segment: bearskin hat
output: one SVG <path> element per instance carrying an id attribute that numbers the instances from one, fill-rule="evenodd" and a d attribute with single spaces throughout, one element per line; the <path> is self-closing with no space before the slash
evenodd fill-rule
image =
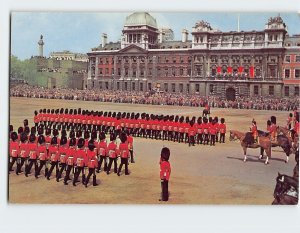
<path id="1" fill-rule="evenodd" d="M 103 116 L 106 117 L 107 116 L 107 112 L 104 112 Z"/>
<path id="2" fill-rule="evenodd" d="M 53 132 L 53 136 L 55 136 L 55 137 L 59 135 L 59 133 L 57 129 L 54 129 Z"/>
<path id="3" fill-rule="evenodd" d="M 113 118 L 117 117 L 116 116 L 116 112 L 113 112 L 112 115 Z"/>
<path id="4" fill-rule="evenodd" d="M 95 131 L 94 130 L 91 134 L 91 139 L 96 140 L 97 138 L 97 132 Z"/>
<path id="5" fill-rule="evenodd" d="M 29 142 L 34 142 L 36 140 L 36 136 L 34 134 L 30 134 L 29 138 Z"/>
<path id="6" fill-rule="evenodd" d="M 36 128 L 35 127 L 31 127 L 31 131 L 30 129 L 31 134 L 35 134 L 36 132 Z"/>
<path id="7" fill-rule="evenodd" d="M 57 143 L 57 137 L 55 136 L 53 137 L 52 137 L 51 141 L 51 145 L 56 145 Z"/>
<path id="8" fill-rule="evenodd" d="M 35 109 L 34 114 L 35 116 L 39 114 L 38 113 Z"/>
<path id="9" fill-rule="evenodd" d="M 67 133 L 65 129 L 64 128 L 61 132 L 61 137 L 63 137 L 67 136 Z"/>
<path id="10" fill-rule="evenodd" d="M 84 139 L 88 139 L 90 137 L 90 133 L 87 131 L 85 131 L 84 134 Z"/>
<path id="11" fill-rule="evenodd" d="M 73 115 L 71 114 L 73 114 L 73 109 L 70 109 L 69 114 Z"/>
<path id="12" fill-rule="evenodd" d="M 205 117 L 203 117 L 203 121 L 204 123 L 208 123 L 208 119 Z"/>
<path id="13" fill-rule="evenodd" d="M 122 143 L 125 143 L 127 140 L 127 136 L 125 132 L 122 132 L 119 137 Z"/>
<path id="14" fill-rule="evenodd" d="M 56 109 L 55 112 L 55 114 L 59 114 L 59 109 Z"/>
<path id="15" fill-rule="evenodd" d="M 103 131 L 99 133 L 99 138 L 101 141 L 105 139 L 106 137 L 105 133 Z"/>
<path id="16" fill-rule="evenodd" d="M 89 139 L 88 146 L 89 150 L 92 151 L 95 149 L 94 141 L 92 138 L 90 141 Z"/>
<path id="17" fill-rule="evenodd" d="M 80 130 L 79 129 L 76 133 L 76 137 L 78 138 L 82 137 L 82 131 Z"/>
<path id="18" fill-rule="evenodd" d="M 23 143 L 27 141 L 28 139 L 28 137 L 26 133 L 24 132 L 22 133 L 21 133 L 20 137 L 20 141 Z"/>
<path id="19" fill-rule="evenodd" d="M 50 113 L 50 109 L 47 109 L 47 113 L 49 114 Z"/>
<path id="20" fill-rule="evenodd" d="M 69 142 L 69 146 L 75 146 L 76 144 L 76 138 L 71 138 Z"/>
<path id="21" fill-rule="evenodd" d="M 19 127 L 18 130 L 18 134 L 24 133 L 23 132 L 23 127 Z"/>
<path id="22" fill-rule="evenodd" d="M 46 113 L 46 109 L 43 109 L 43 113 Z"/>
<path id="23" fill-rule="evenodd" d="M 212 117 L 209 117 L 208 119 L 208 123 L 209 121 L 211 124 L 212 120 Z"/>
<path id="24" fill-rule="evenodd" d="M 39 113 L 42 113 L 42 109 L 41 110 L 40 108 Z"/>
<path id="25" fill-rule="evenodd" d="M 169 148 L 165 147 L 163 147 L 161 151 L 161 159 L 164 161 L 168 161 L 170 156 L 170 152 Z"/>
<path id="26" fill-rule="evenodd" d="M 84 146 L 85 142 L 83 138 L 80 138 L 77 143 L 78 148 L 82 148 Z"/>
<path id="27" fill-rule="evenodd" d="M 113 133 L 111 134 L 110 135 L 110 141 L 114 141 L 116 138 L 115 134 Z"/>
<path id="28" fill-rule="evenodd" d="M 38 143 L 41 144 L 43 144 L 45 142 L 45 138 L 44 135 L 39 135 L 38 139 Z"/>
<path id="29" fill-rule="evenodd" d="M 200 117 L 198 117 L 197 122 L 198 124 L 202 124 L 202 118 Z"/>
<path id="30" fill-rule="evenodd" d="M 10 136 L 11 136 L 11 140 L 14 141 L 16 141 L 18 138 L 18 136 L 16 132 L 12 132 Z"/>
<path id="31" fill-rule="evenodd" d="M 49 128 L 47 128 L 45 134 L 46 132 L 47 137 L 49 135 L 51 135 L 51 129 Z"/>
<path id="32" fill-rule="evenodd" d="M 271 123 L 276 124 L 276 117 L 275 116 L 271 116 Z"/>
<path id="33" fill-rule="evenodd" d="M 225 123 L 225 119 L 223 118 L 221 118 L 221 123 L 224 124 Z"/>
<path id="34" fill-rule="evenodd" d="M 190 121 L 189 116 L 186 116 L 186 120 L 185 118 L 186 123 L 189 123 Z"/>
<path id="35" fill-rule="evenodd" d="M 218 122 L 218 117 L 216 116 L 215 115 L 214 119 L 217 124 Z"/>
<path id="36" fill-rule="evenodd" d="M 77 115 L 77 109 L 74 109 L 74 115 Z"/>
<path id="37" fill-rule="evenodd" d="M 65 145 L 67 142 L 67 137 L 63 136 L 62 136 L 60 141 L 60 145 Z"/>
<path id="38" fill-rule="evenodd" d="M 51 109 L 51 114 L 54 114 L 54 109 Z"/>
<path id="39" fill-rule="evenodd" d="M 68 108 L 65 109 L 65 114 L 68 114 Z"/>
<path id="40" fill-rule="evenodd" d="M 75 138 L 75 131 L 72 129 L 69 134 L 69 138 Z"/>
<path id="41" fill-rule="evenodd" d="M 109 112 L 108 113 L 108 117 L 111 117 L 111 114 L 113 113 Z"/>
<path id="42" fill-rule="evenodd" d="M 28 126 L 26 126 L 24 130 L 24 132 L 28 135 L 30 132 L 30 130 Z"/>

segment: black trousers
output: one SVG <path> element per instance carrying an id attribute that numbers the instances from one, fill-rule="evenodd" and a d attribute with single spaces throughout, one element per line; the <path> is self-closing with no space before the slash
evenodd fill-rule
<path id="1" fill-rule="evenodd" d="M 86 178 L 85 182 L 86 186 L 89 182 L 89 180 L 92 174 L 93 174 L 93 186 L 97 185 L 96 184 L 96 179 L 95 168 L 89 168 L 89 172 Z"/>
<path id="2" fill-rule="evenodd" d="M 146 132 L 146 138 L 148 138 L 148 135 L 150 139 L 151 137 L 151 129 L 147 129 Z"/>
<path id="3" fill-rule="evenodd" d="M 198 134 L 197 137 L 197 143 L 200 144 L 198 143 L 202 144 L 203 142 L 203 134 Z"/>
<path id="4" fill-rule="evenodd" d="M 204 134 L 204 142 L 203 143 L 204 145 L 209 143 L 209 134 Z"/>
<path id="5" fill-rule="evenodd" d="M 128 168 L 128 158 L 121 158 L 121 163 L 118 170 L 118 175 L 120 173 L 122 168 L 123 164 L 125 165 L 125 175 L 129 175 Z"/>
<path id="6" fill-rule="evenodd" d="M 46 161 L 44 160 L 40 160 L 40 165 L 37 172 L 36 176 L 40 175 L 41 169 L 42 171 L 43 166 L 45 166 L 45 176 L 47 176 L 48 170 L 48 168 L 46 166 Z"/>
<path id="7" fill-rule="evenodd" d="M 82 173 L 82 182 L 84 185 L 85 181 L 84 167 L 78 167 L 77 166 L 76 171 L 74 175 L 73 184 L 74 186 L 75 184 L 78 180 L 80 173 Z"/>
<path id="8" fill-rule="evenodd" d="M 193 136 L 189 136 L 189 147 L 191 145 L 195 145 L 195 137 Z"/>
<path id="9" fill-rule="evenodd" d="M 29 174 L 34 163 L 35 167 L 35 175 L 37 173 L 38 167 L 37 160 L 35 159 L 29 159 L 29 164 L 26 171 L 25 170 L 25 175 Z"/>
<path id="10" fill-rule="evenodd" d="M 178 132 L 174 132 L 173 141 L 175 141 L 173 142 L 178 141 Z"/>
<path id="11" fill-rule="evenodd" d="M 61 167 L 57 176 L 57 180 L 59 180 L 61 177 L 63 172 L 66 167 L 66 163 L 61 163 Z"/>
<path id="12" fill-rule="evenodd" d="M 161 180 L 161 189 L 162 187 L 161 200 L 164 201 L 168 201 L 169 197 L 168 186 L 168 180 Z"/>
<path id="13" fill-rule="evenodd" d="M 133 149 L 131 149 L 129 150 L 130 154 L 130 159 L 131 163 L 132 163 L 136 162 L 134 160 L 133 153 Z"/>
<path id="14" fill-rule="evenodd" d="M 51 175 L 54 168 L 55 166 L 56 168 L 56 178 L 58 175 L 59 170 L 58 167 L 58 161 L 51 161 L 51 166 L 47 175 L 47 177 L 48 179 Z"/>
<path id="15" fill-rule="evenodd" d="M 68 183 L 66 182 L 70 179 L 70 175 L 72 168 L 73 170 L 73 166 L 67 165 L 66 175 L 65 175 L 64 179 L 64 183 Z"/>
<path id="16" fill-rule="evenodd" d="M 16 173 L 17 175 L 23 171 L 21 170 L 26 160 L 26 158 L 20 158 L 20 162 L 19 164 L 17 160 L 17 168 Z M 25 166 L 25 171 L 26 169 L 26 164 Z"/>
<path id="17" fill-rule="evenodd" d="M 162 140 L 166 140 L 168 137 L 168 132 L 164 130 L 162 134 Z"/>
<path id="18" fill-rule="evenodd" d="M 109 162 L 107 170 L 107 173 L 109 173 L 113 162 L 114 162 L 114 173 L 117 173 L 117 168 L 118 170 L 117 163 L 117 158 L 109 158 Z"/>
<path id="19" fill-rule="evenodd" d="M 225 133 L 220 133 L 220 141 L 218 142 L 222 143 L 220 142 L 225 143 Z"/>
<path id="20" fill-rule="evenodd" d="M 215 139 L 216 135 L 211 135 L 210 145 L 215 145 Z"/>
<path id="21" fill-rule="evenodd" d="M 184 138 L 184 134 L 185 133 L 181 132 L 179 134 L 179 142 L 183 142 Z"/>
<path id="22" fill-rule="evenodd" d="M 12 166 L 13 168 L 14 163 L 17 161 L 17 157 L 11 157 L 11 160 L 9 164 L 9 171 L 13 171 Z"/>
<path id="23" fill-rule="evenodd" d="M 101 168 L 103 160 L 104 162 L 104 171 L 108 170 L 107 169 L 107 157 L 105 156 L 100 156 L 100 160 L 98 162 L 98 166 L 97 170 L 99 171 Z"/>

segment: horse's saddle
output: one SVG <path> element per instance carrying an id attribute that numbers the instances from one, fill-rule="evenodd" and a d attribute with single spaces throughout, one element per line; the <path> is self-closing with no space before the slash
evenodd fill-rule
<path id="1" fill-rule="evenodd" d="M 255 142 L 254 138 L 251 132 L 247 132 L 245 135 L 245 138 L 243 140 L 244 143 L 250 145 L 254 144 Z"/>

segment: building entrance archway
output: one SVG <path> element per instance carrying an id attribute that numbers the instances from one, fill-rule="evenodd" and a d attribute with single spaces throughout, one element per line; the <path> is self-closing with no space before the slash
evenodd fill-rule
<path id="1" fill-rule="evenodd" d="M 236 90 L 234 88 L 230 87 L 226 89 L 226 100 L 229 100 L 234 101 L 236 98 Z"/>

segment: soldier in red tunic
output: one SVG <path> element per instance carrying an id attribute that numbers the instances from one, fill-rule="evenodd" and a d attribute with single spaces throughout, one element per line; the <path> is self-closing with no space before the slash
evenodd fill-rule
<path id="1" fill-rule="evenodd" d="M 215 118 L 212 122 L 212 123 L 209 130 L 211 140 L 210 138 L 210 146 L 213 146 L 211 145 L 215 146 L 216 136 L 217 132 L 217 128 Z"/>
<path id="2" fill-rule="evenodd" d="M 170 177 L 171 171 L 171 167 L 169 162 L 170 152 L 169 148 L 165 147 L 161 149 L 160 167 L 160 176 L 162 192 L 161 195 L 161 199 L 158 200 L 161 201 L 168 201 L 169 197 L 168 184 Z"/>
<path id="3" fill-rule="evenodd" d="M 116 137 L 114 134 L 111 134 L 110 137 L 110 143 L 108 145 L 107 149 L 109 157 L 109 162 L 107 170 L 107 176 L 110 172 L 110 171 L 113 161 L 114 163 L 114 173 L 117 173 L 117 157 L 118 153 L 117 144 L 115 143 Z"/>
<path id="4" fill-rule="evenodd" d="M 197 120 L 197 127 L 196 125 L 197 131 L 197 144 L 202 144 L 203 142 L 203 130 L 202 121 L 202 117 L 199 117 Z"/>
<path id="5" fill-rule="evenodd" d="M 48 160 L 48 155 L 47 148 L 45 142 L 45 137 L 42 135 L 41 134 L 38 138 L 37 156 L 38 156 L 40 163 L 40 165 L 37 172 L 36 171 L 35 177 L 38 178 L 43 167 L 44 165 L 45 167 L 45 177 L 47 177 L 48 171 L 48 169 L 46 163 Z"/>
<path id="6" fill-rule="evenodd" d="M 84 139 L 82 138 L 80 138 L 77 145 L 78 149 L 76 155 L 76 171 L 74 175 L 73 184 L 73 186 L 76 186 L 76 182 L 78 181 L 78 176 L 79 178 L 80 173 L 82 173 L 82 184 L 85 184 L 85 177 L 84 168 L 87 163 L 87 158 L 86 153 L 84 149 Z"/>
<path id="7" fill-rule="evenodd" d="M 220 135 L 220 140 L 219 142 L 225 143 L 225 139 L 226 129 L 225 119 L 223 118 L 221 118 L 221 124 L 219 125 Z"/>
<path id="8" fill-rule="evenodd" d="M 57 137 L 53 137 L 51 140 L 51 143 L 49 147 L 49 157 L 51 161 L 51 163 L 50 161 L 51 166 L 47 175 L 47 179 L 50 180 L 50 177 L 55 166 L 56 168 L 56 179 L 58 176 L 58 168 L 59 154 L 59 150 L 58 146 Z"/>
<path id="9" fill-rule="evenodd" d="M 60 141 L 60 144 L 58 152 L 59 154 L 59 162 L 61 167 L 56 178 L 56 181 L 59 182 L 60 177 L 61 179 L 62 174 L 66 167 L 67 155 L 68 148 L 67 143 L 67 137 L 63 136 Z"/>
<path id="10" fill-rule="evenodd" d="M 209 140 L 209 128 L 208 119 L 205 117 L 203 117 L 203 121 L 202 126 L 204 135 L 203 140 L 203 145 L 207 144 L 208 146 Z"/>
<path id="11" fill-rule="evenodd" d="M 99 136 L 100 142 L 98 144 L 98 157 L 99 161 L 98 162 L 97 173 L 99 173 L 101 169 L 102 163 L 104 160 L 104 171 L 108 170 L 107 169 L 107 144 L 105 140 L 106 138 L 106 136 L 104 132 L 100 132 Z"/>
<path id="12" fill-rule="evenodd" d="M 188 131 L 189 141 L 188 139 L 189 143 L 189 147 L 190 145 L 195 146 L 195 139 L 196 131 L 194 121 L 192 121 L 194 120 L 190 121 L 190 123 Z"/>
<path id="13" fill-rule="evenodd" d="M 120 176 L 120 173 L 123 165 L 125 165 L 125 175 L 129 175 L 128 168 L 128 163 L 129 151 L 127 141 L 126 143 L 127 139 L 126 133 L 122 132 L 120 136 L 120 138 L 121 142 L 119 146 L 119 152 L 121 159 L 121 163 L 119 167 L 117 175 Z"/>
<path id="14" fill-rule="evenodd" d="M 89 169 L 89 173 L 88 174 L 85 181 L 85 186 L 86 188 L 89 182 L 89 179 L 93 173 L 93 186 L 97 186 L 96 177 L 95 169 L 97 168 L 97 154 L 95 150 L 94 151 L 95 147 L 94 142 L 93 140 L 90 140 L 88 144 L 87 159 L 87 164 Z"/>
<path id="15" fill-rule="evenodd" d="M 66 176 L 64 178 L 64 185 L 68 185 L 68 183 L 67 183 L 70 178 L 71 169 L 72 171 L 74 168 L 75 163 L 76 159 L 76 151 L 77 153 L 75 146 L 76 148 L 76 138 L 72 137 L 69 142 L 69 147 L 67 149 L 67 157 L 66 161 L 67 165 Z"/>
<path id="16" fill-rule="evenodd" d="M 37 149 L 36 136 L 33 134 L 31 134 L 29 138 L 28 148 L 29 152 L 29 165 L 28 165 L 26 170 L 25 171 L 25 175 L 27 178 L 29 173 L 30 175 L 31 169 L 34 163 L 35 169 L 35 174 L 36 174 L 38 170 L 37 157 Z"/>
<path id="17" fill-rule="evenodd" d="M 21 169 L 25 162 L 28 158 L 29 153 L 27 139 L 28 141 L 28 137 L 26 133 L 24 132 L 23 132 L 20 137 L 20 141 L 21 141 L 20 145 L 19 149 L 20 147 L 19 159 L 18 157 L 16 173 L 18 176 L 22 171 Z M 25 164 L 25 171 L 27 166 Z"/>
<path id="18" fill-rule="evenodd" d="M 131 135 L 130 131 L 127 130 L 126 135 L 127 133 L 127 139 L 128 147 L 130 154 L 130 159 L 131 163 L 135 163 L 134 159 L 133 150 L 133 137 Z"/>
<path id="19" fill-rule="evenodd" d="M 16 132 L 12 132 L 11 134 L 11 138 L 9 152 L 10 158 L 9 171 L 13 171 L 12 166 L 13 168 L 14 163 L 17 161 L 19 153 L 19 147 L 18 136 Z"/>

